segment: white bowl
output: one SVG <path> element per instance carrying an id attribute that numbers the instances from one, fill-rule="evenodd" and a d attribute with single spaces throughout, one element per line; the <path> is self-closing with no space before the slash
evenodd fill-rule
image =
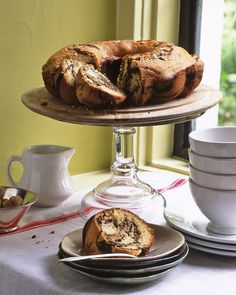
<path id="1" fill-rule="evenodd" d="M 210 173 L 199 170 L 190 165 L 189 170 L 190 174 L 190 178 L 197 184 L 206 188 L 216 189 L 223 190 L 236 190 L 236 174 L 229 175 L 217 174 Z"/>
<path id="2" fill-rule="evenodd" d="M 211 157 L 199 155 L 190 150 L 188 151 L 190 164 L 195 168 L 202 171 L 210 173 L 219 174 L 236 174 L 236 158 L 229 159 L 227 158 L 221 158 Z"/>
<path id="3" fill-rule="evenodd" d="M 205 156 L 221 158 L 236 158 L 236 126 L 234 127 L 219 127 L 192 131 L 189 135 L 189 141 L 191 149 L 194 153 Z"/>
<path id="4" fill-rule="evenodd" d="M 205 188 L 200 186 L 195 183 L 190 179 L 189 182 L 191 192 L 194 200 L 196 204 L 201 211 L 210 221 L 207 226 L 208 230 L 216 233 L 223 234 L 236 234 L 236 190 L 217 190 Z"/>

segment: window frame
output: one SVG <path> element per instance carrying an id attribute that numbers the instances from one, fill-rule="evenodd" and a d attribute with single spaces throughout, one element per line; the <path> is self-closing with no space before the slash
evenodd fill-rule
<path id="1" fill-rule="evenodd" d="M 212 0 L 208 1 L 204 0 L 197 0 L 191 1 L 185 0 L 181 0 L 180 19 L 179 41 L 179 45 L 187 49 L 191 53 L 197 53 L 207 64 L 205 67 L 206 71 L 204 71 L 205 75 L 202 82 L 210 86 L 217 88 L 219 88 L 220 82 L 220 66 L 221 44 L 223 25 L 224 0 Z M 218 106 L 216 106 L 197 119 L 184 123 L 175 125 L 174 137 L 173 156 L 188 159 L 188 147 L 189 149 L 188 135 L 192 130 L 201 129 L 208 127 L 214 127 L 218 125 Z M 211 64 L 215 63 L 216 67 L 211 70 L 213 79 L 210 78 L 210 58 L 211 60 Z M 208 46 L 210 51 L 214 52 L 213 56 L 208 56 L 210 55 L 205 53 Z M 210 37 L 209 44 L 207 38 L 209 35 Z M 217 18 L 217 23 L 213 21 Z M 214 25 L 214 32 L 213 32 L 213 23 Z M 206 22 L 206 15 L 208 19 Z"/>
<path id="2" fill-rule="evenodd" d="M 186 49 L 189 53 L 194 54 L 200 55 L 200 44 L 202 16 L 203 0 L 197 0 L 191 1 L 185 0 L 181 0 L 180 7 L 180 15 L 179 34 L 178 45 Z M 188 136 L 190 132 L 196 129 L 196 119 L 194 119 L 189 121 L 177 124 L 175 124 L 174 131 L 173 157 L 183 158 L 188 160 L 188 155 L 189 143 Z"/>
<path id="3" fill-rule="evenodd" d="M 199 53 L 203 60 L 206 58 L 201 56 L 202 51 L 202 31 L 199 25 L 199 21 L 206 19 L 206 15 L 202 19 L 200 14 L 201 8 L 208 12 L 212 10 L 217 9 L 214 19 L 219 20 L 220 11 L 223 0 L 146 0 L 117 0 L 117 16 L 116 39 L 127 39 L 127 38 L 136 40 L 145 39 L 153 39 L 169 41 L 184 47 L 187 49 L 195 48 L 192 52 Z M 188 174 L 188 162 L 186 158 L 188 139 L 188 134 L 190 130 L 204 126 L 213 126 L 217 125 L 217 107 L 214 107 L 199 118 L 188 122 L 184 124 L 172 124 L 160 126 L 141 127 L 137 128 L 137 132 L 134 144 L 135 160 L 140 169 L 150 170 L 157 168 L 171 170 L 180 173 Z M 181 38 L 178 34 L 180 11 L 184 9 L 190 10 L 188 17 L 190 18 L 188 28 L 188 36 L 183 40 L 184 32 Z M 213 81 L 208 77 L 205 81 L 203 75 L 204 84 L 215 87 L 219 87 L 219 82 L 217 78 Z M 211 28 L 213 19 L 210 19 L 209 24 L 203 24 Z M 190 38 L 192 33 L 193 27 L 195 31 L 194 38 Z M 191 47 L 182 46 L 188 41 Z M 195 18 L 191 20 L 193 11 L 195 14 Z M 220 24 L 216 27 L 214 22 L 214 27 L 219 30 Z M 178 153 L 176 153 L 177 144 L 179 144 Z M 182 29 L 184 29 L 184 24 L 181 20 Z M 219 70 L 217 66 L 213 71 Z M 214 35 L 210 31 L 209 36 Z M 217 48 L 220 46 L 218 41 Z M 178 127 L 181 129 L 177 132 Z M 173 152 L 175 145 L 175 152 Z"/>

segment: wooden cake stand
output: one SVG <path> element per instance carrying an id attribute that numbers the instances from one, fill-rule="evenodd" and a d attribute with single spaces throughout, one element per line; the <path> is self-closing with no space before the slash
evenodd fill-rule
<path id="1" fill-rule="evenodd" d="M 111 167 L 111 177 L 106 181 L 100 184 L 83 197 L 81 205 L 81 212 L 84 217 L 88 218 L 97 211 L 112 207 L 123 207 L 135 211 L 146 207 L 156 196 L 155 190 L 147 184 L 139 180 L 137 176 L 137 169 L 133 155 L 133 136 L 136 131 L 134 127 L 167 124 L 187 121 L 195 118 L 201 115 L 207 110 L 211 108 L 217 104 L 221 98 L 221 92 L 215 89 L 201 85 L 185 98 L 180 98 L 160 104 L 139 107 L 125 106 L 113 109 L 92 110 L 79 106 L 69 106 L 53 96 L 43 87 L 35 88 L 23 94 L 22 99 L 23 104 L 31 110 L 41 115 L 64 122 L 84 125 L 107 126 L 112 126 L 115 140 L 115 149 L 116 155 L 115 160 Z"/>

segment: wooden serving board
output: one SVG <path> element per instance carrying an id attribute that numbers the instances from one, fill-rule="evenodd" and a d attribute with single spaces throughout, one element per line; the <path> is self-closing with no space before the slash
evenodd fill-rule
<path id="1" fill-rule="evenodd" d="M 182 122 L 198 117 L 206 111 L 214 106 L 218 103 L 222 96 L 220 91 L 204 85 L 201 85 L 194 90 L 192 94 L 184 98 L 180 98 L 167 102 L 159 104 L 142 106 L 140 107 L 123 107 L 112 109 L 93 110 L 78 106 L 71 106 L 64 103 L 50 94 L 45 87 L 41 87 L 35 88 L 26 92 L 22 95 L 22 100 L 23 104 L 33 111 L 41 115 L 57 120 L 76 124 L 102 126 L 142 126 L 157 125 Z"/>

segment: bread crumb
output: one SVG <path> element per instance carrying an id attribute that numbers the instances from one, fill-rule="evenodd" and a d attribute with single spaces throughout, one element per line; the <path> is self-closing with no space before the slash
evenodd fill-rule
<path id="1" fill-rule="evenodd" d="M 41 106 L 47 106 L 48 104 L 49 103 L 45 100 L 46 101 L 41 101 L 40 105 L 41 103 Z"/>

